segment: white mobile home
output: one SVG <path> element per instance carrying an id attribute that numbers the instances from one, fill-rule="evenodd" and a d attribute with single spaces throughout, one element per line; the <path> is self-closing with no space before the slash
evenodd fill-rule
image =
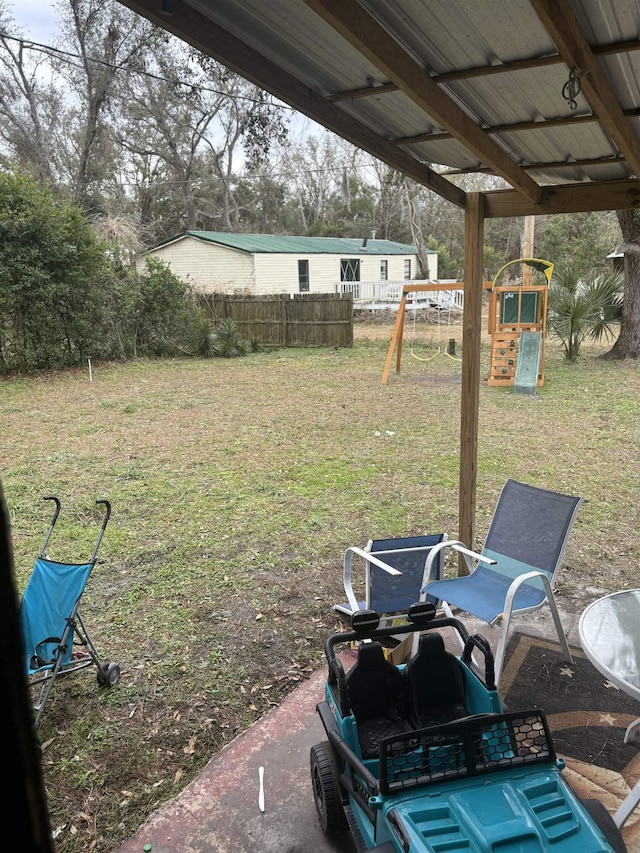
<path id="1" fill-rule="evenodd" d="M 257 295 L 280 293 L 328 293 L 352 291 L 356 300 L 380 298 L 380 289 L 389 288 L 397 299 L 395 292 L 404 282 L 412 280 L 418 276 L 418 260 L 414 246 L 387 240 L 283 236 L 199 231 L 187 231 L 165 241 L 149 250 L 144 257 L 155 258 L 166 263 L 175 275 L 188 281 L 199 292 L 245 292 Z M 428 252 L 429 279 L 437 279 L 437 252 Z"/>

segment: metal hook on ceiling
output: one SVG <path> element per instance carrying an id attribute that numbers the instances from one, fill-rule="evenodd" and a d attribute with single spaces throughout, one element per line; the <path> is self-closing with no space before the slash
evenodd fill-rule
<path id="1" fill-rule="evenodd" d="M 576 69 L 571 69 L 569 73 L 569 77 L 562 90 L 562 96 L 567 102 L 571 110 L 575 110 L 577 107 L 577 97 L 581 91 L 581 83 L 580 79 L 584 74 L 586 72 L 576 72 Z"/>

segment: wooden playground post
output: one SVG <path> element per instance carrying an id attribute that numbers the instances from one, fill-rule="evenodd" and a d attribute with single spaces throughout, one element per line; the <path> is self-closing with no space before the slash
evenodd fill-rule
<path id="1" fill-rule="evenodd" d="M 524 216 L 522 258 L 532 258 L 536 257 L 534 251 L 535 216 Z M 531 286 L 533 279 L 533 269 L 525 264 L 522 271 L 523 281 L 523 285 L 527 287 Z"/>
<path id="2" fill-rule="evenodd" d="M 400 368 L 404 318 L 404 314 L 407 294 L 405 285 L 403 290 L 397 313 L 390 344 L 383 373 L 382 384 L 386 384 L 396 342 L 398 342 L 398 351 L 396 365 L 396 372 L 399 372 Z"/>

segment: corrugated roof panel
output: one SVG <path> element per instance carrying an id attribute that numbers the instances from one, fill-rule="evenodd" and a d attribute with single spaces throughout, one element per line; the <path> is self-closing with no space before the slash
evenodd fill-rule
<path id="1" fill-rule="evenodd" d="M 557 170 L 531 169 L 528 173 L 537 181 L 544 185 L 560 185 L 566 183 L 575 184 L 583 182 L 589 182 L 609 180 L 624 180 L 628 177 L 623 166 L 617 163 L 609 164 L 605 162 L 585 167 L 576 166 L 564 168 L 561 173 Z"/>
<path id="2" fill-rule="evenodd" d="M 447 166 L 453 169 L 477 169 L 484 165 L 470 152 L 466 149 L 462 143 L 455 140 L 444 140 L 431 142 L 422 142 L 401 146 L 402 148 L 410 151 L 422 161 Z"/>
<path id="3" fill-rule="evenodd" d="M 555 184 L 596 179 L 604 173 L 617 178 L 633 175 L 633 166 L 614 164 L 611 159 L 621 153 L 614 143 L 615 127 L 608 132 L 594 123 L 542 126 L 543 122 L 590 114 L 591 108 L 583 94 L 575 94 L 576 109 L 572 110 L 562 92 L 571 68 L 558 55 L 558 48 L 529 0 L 358 0 L 362 8 L 362 34 L 366 34 L 370 13 L 404 51 L 436 81 L 451 100 L 481 128 L 506 127 L 498 133 L 487 133 L 484 156 L 503 174 L 509 174 L 512 184 L 526 191 L 528 182 L 511 177 L 518 171 L 504 168 L 504 160 L 491 143 L 503 149 L 516 165 L 536 167 L 526 171 L 529 176 Z M 462 170 L 483 167 L 475 145 L 442 136 L 441 120 L 402 92 L 375 93 L 376 85 L 388 83 L 383 55 L 378 66 L 301 0 L 184 0 L 284 71 L 360 123 L 354 137 L 363 139 L 368 130 L 383 142 L 397 140 L 400 150 L 423 162 Z M 636 0 L 568 0 L 588 43 L 599 47 L 640 38 L 640 3 Z M 640 50 L 613 55 L 596 54 L 596 58 L 613 90 L 613 96 L 624 110 L 640 109 Z M 544 64 L 522 70 L 475 74 L 481 68 L 492 69 L 504 63 L 542 60 Z M 447 121 L 466 134 L 466 126 L 450 108 Z M 438 133 L 440 138 L 408 144 L 407 137 Z M 513 124 L 541 122 L 536 130 L 509 130 Z M 574 161 L 576 166 L 557 169 L 543 167 L 560 160 Z M 439 76 L 471 69 L 472 75 L 440 80 Z M 627 153 L 639 172 L 640 155 L 627 147 Z M 604 158 L 602 166 L 593 167 L 582 161 Z M 352 100 L 331 98 L 356 90 Z M 370 85 L 372 96 L 356 97 Z M 629 119 L 634 131 L 638 131 L 637 119 Z"/>
<path id="4" fill-rule="evenodd" d="M 393 241 L 367 238 L 365 243 L 366 234 L 361 238 L 330 238 L 295 236 L 284 236 L 260 234 L 248 234 L 202 231 L 186 231 L 185 235 L 208 242 L 219 244 L 243 252 L 254 253 L 323 254 L 350 255 L 414 255 L 416 250 L 414 246 Z"/>
<path id="5" fill-rule="evenodd" d="M 555 52 L 555 48 L 528 0 L 510 0 L 506 3 L 499 4 L 492 0 L 490 4 L 476 0 L 435 0 L 361 0 L 363 6 L 371 9 L 379 21 L 386 22 L 388 27 L 398 34 L 398 39 L 415 57 L 419 58 L 433 73 L 440 74 L 459 69 L 470 68 Z"/>
<path id="6" fill-rule="evenodd" d="M 530 69 L 451 83 L 448 88 L 455 92 L 458 97 L 466 102 L 470 108 L 486 126 L 535 120 L 540 117 L 548 119 L 590 112 L 587 102 L 580 96 L 576 99 L 578 105 L 575 111 L 571 110 L 561 92 L 568 78 L 566 66 L 559 65 L 546 68 Z"/>
<path id="7" fill-rule="evenodd" d="M 527 162 L 554 162 L 571 158 L 578 160 L 590 160 L 596 158 L 608 159 L 619 154 L 603 130 L 595 123 L 581 126 L 581 131 L 579 157 L 577 156 L 574 141 L 574 129 L 570 126 L 559 126 L 552 130 L 543 131 L 530 130 L 506 135 L 513 139 L 513 145 L 520 147 L 524 151 Z"/>
<path id="8" fill-rule="evenodd" d="M 623 55 L 607 57 L 603 57 L 600 62 L 611 84 L 619 95 L 619 101 L 624 110 L 639 106 L 640 101 L 640 54 L 628 53 Z"/>
<path id="9" fill-rule="evenodd" d="M 572 7 L 580 27 L 591 44 L 611 43 L 636 39 L 640 37 L 640 8 L 637 2 L 624 3 L 619 0 L 573 0 Z"/>
<path id="10" fill-rule="evenodd" d="M 390 139 L 432 132 L 443 132 L 439 124 L 422 110 L 404 93 L 397 91 L 363 98 L 356 98 L 340 102 L 340 107 L 358 120 Z"/>
<path id="11" fill-rule="evenodd" d="M 313 90 L 326 94 L 332 94 L 366 86 L 368 79 L 385 82 L 378 69 L 355 50 L 327 24 L 303 3 L 290 4 L 271 0 L 245 0 L 240 9 L 234 0 L 216 0 L 214 11 L 207 0 L 190 0 L 190 4 L 204 13 L 224 22 L 226 28 L 255 48 L 267 58 L 298 78 Z"/>

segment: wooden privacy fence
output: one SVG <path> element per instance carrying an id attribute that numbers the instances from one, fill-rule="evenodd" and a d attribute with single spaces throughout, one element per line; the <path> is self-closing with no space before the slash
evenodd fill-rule
<path id="1" fill-rule="evenodd" d="M 239 333 L 245 340 L 255 340 L 263 344 L 287 347 L 353 347 L 353 298 L 351 294 L 280 294 L 264 296 L 211 293 L 195 295 L 197 302 L 214 322 L 226 319 L 234 319 Z"/>

